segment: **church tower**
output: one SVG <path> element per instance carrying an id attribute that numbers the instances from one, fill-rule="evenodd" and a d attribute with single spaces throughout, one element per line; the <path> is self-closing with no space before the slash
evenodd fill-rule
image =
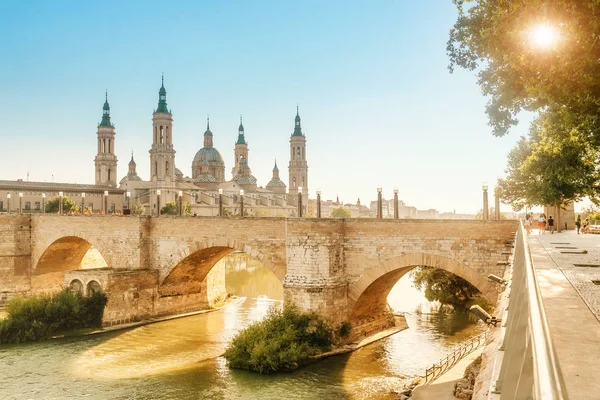
<path id="1" fill-rule="evenodd" d="M 174 201 L 176 196 L 175 183 L 175 152 L 172 139 L 172 113 L 167 109 L 166 94 L 166 90 L 164 86 L 164 75 L 159 93 L 159 100 L 157 109 L 153 112 L 153 142 L 150 151 L 150 175 L 152 184 L 151 203 L 151 214 L 157 214 L 157 190 L 161 190 L 160 199 L 160 206 L 163 207 L 167 202 Z"/>
<path id="2" fill-rule="evenodd" d="M 116 187 L 117 177 L 117 159 L 114 152 L 115 132 L 115 128 L 110 119 L 110 107 L 108 101 L 106 92 L 105 102 L 103 108 L 103 114 L 101 122 L 98 126 L 97 134 L 98 140 L 98 146 L 97 155 L 95 158 L 95 184 L 105 186 Z"/>
<path id="3" fill-rule="evenodd" d="M 246 160 L 246 163 L 248 163 L 248 148 L 247 143 L 245 140 L 243 123 L 242 122 L 242 116 L 240 116 L 240 124 L 238 130 L 238 138 L 235 145 L 234 152 L 235 158 L 234 162 L 234 166 L 232 169 L 232 176 L 235 178 L 240 171 L 242 158 Z"/>
<path id="4" fill-rule="evenodd" d="M 294 206 L 298 206 L 298 188 L 302 186 L 302 201 L 304 212 L 308 203 L 308 167 L 306 159 L 306 139 L 301 129 L 301 120 L 299 114 L 298 107 L 295 119 L 295 127 L 290 139 L 289 181 L 288 204 Z"/>

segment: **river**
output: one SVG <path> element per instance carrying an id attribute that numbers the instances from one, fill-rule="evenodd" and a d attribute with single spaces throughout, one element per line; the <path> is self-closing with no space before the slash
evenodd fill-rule
<path id="1" fill-rule="evenodd" d="M 236 256 L 226 259 L 228 292 L 238 295 L 219 311 L 157 323 L 132 329 L 85 337 L 54 340 L 45 342 L 0 348 L 0 399 L 270 399 L 393 399 L 391 392 L 410 382 L 457 344 L 482 331 L 483 326 L 471 323 L 464 314 L 429 313 L 433 306 L 412 286 L 408 277 L 402 278 L 387 298 L 394 311 L 407 312 L 408 329 L 352 353 L 329 358 L 291 373 L 264 376 L 244 371 L 230 370 L 221 355 L 234 334 L 253 321 L 261 319 L 271 306 L 280 306 L 282 296 L 282 286 L 271 272 L 254 261 Z M 425 313 L 416 313 L 417 308 Z"/>

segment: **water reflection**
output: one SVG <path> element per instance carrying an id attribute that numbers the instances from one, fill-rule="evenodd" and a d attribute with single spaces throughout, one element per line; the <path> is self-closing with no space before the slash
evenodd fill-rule
<path id="1" fill-rule="evenodd" d="M 406 312 L 409 329 L 353 353 L 330 358 L 290 373 L 262 376 L 245 371 L 230 371 L 221 355 L 232 337 L 251 322 L 262 319 L 271 306 L 281 304 L 282 292 L 281 282 L 268 270 L 255 261 L 239 254 L 225 260 L 227 290 L 239 297 L 219 311 L 145 326 L 127 331 L 85 338 L 62 340 L 0 349 L 0 384 L 3 399 L 39 398 L 52 399 L 86 398 L 97 399 L 246 399 L 392 399 L 390 392 L 411 381 L 458 343 L 481 331 L 482 327 L 471 323 L 461 315 L 435 312 L 436 304 L 426 301 L 421 293 L 412 287 L 408 277 L 404 277 L 391 292 L 388 299 L 395 312 Z"/>

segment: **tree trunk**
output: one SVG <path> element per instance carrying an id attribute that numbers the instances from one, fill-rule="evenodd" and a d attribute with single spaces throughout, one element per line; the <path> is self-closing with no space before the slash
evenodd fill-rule
<path id="1" fill-rule="evenodd" d="M 557 217 L 556 222 L 557 220 L 557 225 L 556 229 L 557 233 L 561 232 L 561 226 L 562 222 L 560 218 L 560 208 L 561 208 L 560 204 L 557 204 L 556 208 L 557 210 Z"/>

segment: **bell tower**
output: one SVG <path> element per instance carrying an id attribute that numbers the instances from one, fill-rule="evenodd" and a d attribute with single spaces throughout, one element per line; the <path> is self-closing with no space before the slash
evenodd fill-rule
<path id="1" fill-rule="evenodd" d="M 159 100 L 157 109 L 153 112 L 153 139 L 152 146 L 150 150 L 150 177 L 152 184 L 151 203 L 151 212 L 156 215 L 158 212 L 157 207 L 157 191 L 160 190 L 160 206 L 164 206 L 167 202 L 174 201 L 176 196 L 175 183 L 175 152 L 173 144 L 172 130 L 173 120 L 171 111 L 167 108 L 166 95 L 166 90 L 164 86 L 164 75 L 159 93 Z"/>
<path id="2" fill-rule="evenodd" d="M 248 162 L 248 148 L 247 143 L 245 140 L 245 134 L 243 125 L 242 120 L 242 116 L 240 116 L 240 124 L 238 130 L 238 138 L 235 145 L 234 152 L 235 158 L 234 162 L 234 166 L 232 169 L 232 176 L 235 178 L 240 171 L 241 165 L 241 160 L 244 159 Z"/>
<path id="3" fill-rule="evenodd" d="M 107 98 L 107 92 L 106 92 L 101 123 L 98 125 L 97 134 L 98 141 L 97 146 L 97 155 L 95 158 L 95 185 L 117 187 L 117 159 L 114 152 L 115 136 L 115 128 L 110 119 L 110 107 Z"/>
<path id="4" fill-rule="evenodd" d="M 304 215 L 308 201 L 308 167 L 306 159 L 306 138 L 301 129 L 301 119 L 299 115 L 299 111 L 297 106 L 297 114 L 295 118 L 295 124 L 294 131 L 290 139 L 290 154 L 288 192 L 288 204 L 294 206 L 298 206 L 298 187 L 302 188 L 302 200 Z"/>

